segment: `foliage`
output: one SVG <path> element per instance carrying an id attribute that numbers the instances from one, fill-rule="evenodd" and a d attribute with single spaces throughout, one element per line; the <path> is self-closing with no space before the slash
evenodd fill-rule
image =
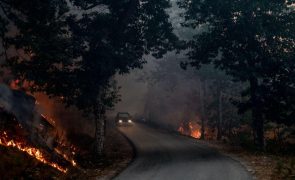
<path id="1" fill-rule="evenodd" d="M 290 179 L 290 180 L 294 178 L 295 170 L 295 160 L 292 156 L 292 158 L 290 158 L 290 160 L 286 162 L 285 160 L 284 163 L 281 159 L 277 160 L 276 169 L 275 167 L 275 172 L 279 178 L 284 179 Z"/>
<path id="2" fill-rule="evenodd" d="M 252 114 L 253 126 L 260 145 L 263 145 L 263 121 L 266 120 L 276 121 L 280 123 L 293 123 L 295 98 L 294 94 L 295 72 L 294 66 L 295 44 L 294 46 L 295 38 L 294 34 L 295 26 L 295 11 L 291 5 L 294 1 L 262 1 L 220 0 L 215 1 L 205 0 L 184 0 L 179 2 L 180 7 L 186 9 L 184 26 L 197 29 L 202 28 L 207 30 L 193 37 L 195 38 L 187 43 L 189 51 L 187 54 L 191 60 L 183 62 L 183 66 L 189 65 L 198 68 L 204 64 L 212 64 L 217 68 L 223 70 L 237 81 L 248 83 L 249 87 L 241 94 L 245 97 L 249 97 L 247 101 L 243 101 L 239 105 L 240 112 L 244 112 L 248 110 L 252 110 Z"/>
<path id="3" fill-rule="evenodd" d="M 2 25 L 2 44 L 7 43 L 5 50 L 13 48 L 18 52 L 7 58 L 7 63 L 16 78 L 31 83 L 30 90 L 46 92 L 50 96 L 61 97 L 68 106 L 73 105 L 87 112 L 93 112 L 99 106 L 111 108 L 118 99 L 118 88 L 111 78 L 117 73 L 128 73 L 130 69 L 139 68 L 145 61 L 142 55 L 152 53 L 155 57 L 160 57 L 168 50 L 172 49 L 177 39 L 172 33 L 172 27 L 169 22 L 165 9 L 169 7 L 169 1 L 164 0 L 156 2 L 131 0 L 127 1 L 115 1 L 111 0 L 99 1 L 88 0 L 84 1 L 75 0 L 69 1 L 54 1 L 48 0 L 40 1 L 36 0 L 28 1 L 13 0 L 0 2 L 0 8 L 3 13 L 1 17 L 12 24 L 12 29 L 8 29 L 8 24 Z M 7 35 L 14 31 L 13 37 Z"/>

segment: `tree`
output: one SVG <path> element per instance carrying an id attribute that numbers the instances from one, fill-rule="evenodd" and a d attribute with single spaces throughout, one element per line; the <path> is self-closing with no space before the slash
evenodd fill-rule
<path id="1" fill-rule="evenodd" d="M 189 52 L 186 54 L 191 58 L 183 64 L 190 65 L 198 68 L 203 64 L 214 64 L 216 68 L 225 70 L 227 74 L 233 76 L 235 80 L 248 83 L 249 87 L 242 94 L 245 96 L 249 96 L 248 100 L 239 104 L 240 111 L 243 112 L 250 109 L 252 113 L 252 118 L 255 142 L 259 148 L 263 148 L 264 144 L 264 137 L 263 124 L 266 119 L 272 120 L 270 111 L 282 104 L 287 106 L 274 110 L 275 114 L 284 114 L 281 118 L 287 120 L 294 110 L 294 98 L 293 94 L 283 95 L 287 92 L 294 91 L 294 76 L 290 77 L 294 72 L 294 52 L 295 48 L 294 44 L 295 40 L 294 30 L 295 26 L 295 12 L 292 6 L 293 1 L 280 1 L 272 0 L 252 1 L 230 0 L 219 0 L 215 1 L 205 0 L 184 0 L 179 2 L 180 7 L 184 8 L 186 11 L 184 15 L 186 20 L 184 26 L 195 28 L 204 28 L 204 32 L 195 36 L 188 44 Z"/>
<path id="2" fill-rule="evenodd" d="M 142 55 L 151 53 L 156 57 L 160 57 L 168 50 L 172 50 L 177 39 L 172 32 L 172 27 L 169 22 L 165 9 L 169 7 L 169 1 L 144 1 L 134 0 L 124 1 L 106 0 L 102 1 L 90 0 L 83 1 L 77 0 L 58 0 L 54 1 L 48 0 L 41 1 L 33 0 L 29 2 L 17 0 L 10 1 L 0 1 L 1 17 L 12 24 L 12 29 L 8 29 L 8 24 L 0 25 L 5 33 L 1 33 L 4 50 L 15 48 L 18 53 L 6 57 L 6 63 L 18 80 L 30 82 L 29 90 L 33 92 L 42 91 L 52 97 L 62 97 L 63 102 L 69 106 L 75 106 L 87 114 L 94 114 L 96 121 L 96 149 L 96 153 L 101 154 L 103 147 L 105 121 L 103 117 L 107 108 L 112 107 L 118 99 L 118 90 L 112 82 L 112 77 L 117 73 L 128 73 L 131 69 L 140 68 L 145 61 Z M 15 30 L 15 34 L 11 37 L 6 32 Z"/>

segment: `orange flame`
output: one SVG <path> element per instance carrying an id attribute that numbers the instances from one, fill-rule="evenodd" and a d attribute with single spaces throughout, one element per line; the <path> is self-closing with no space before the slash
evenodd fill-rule
<path id="1" fill-rule="evenodd" d="M 19 86 L 20 80 L 16 79 L 16 80 L 11 81 L 10 86 L 11 89 L 19 89 Z"/>
<path id="2" fill-rule="evenodd" d="M 56 151 L 59 155 L 64 156 L 62 157 L 73 165 L 71 166 L 77 166 L 77 163 L 75 162 L 76 161 L 71 158 L 66 154 L 61 152 L 59 149 L 55 148 L 55 153 Z"/>
<path id="3" fill-rule="evenodd" d="M 67 171 L 67 170 L 55 163 L 49 162 L 49 161 L 45 159 L 45 155 L 38 149 L 33 147 L 29 147 L 25 145 L 25 144 L 21 142 L 17 142 L 14 140 L 9 138 L 6 132 L 5 131 L 1 134 L 0 135 L 0 145 L 2 145 L 8 147 L 12 147 L 16 148 L 21 151 L 22 151 L 35 158 L 41 162 L 45 164 L 47 164 L 56 169 L 64 173 L 68 172 Z"/>
<path id="4" fill-rule="evenodd" d="M 192 122 L 189 122 L 189 127 L 191 132 L 190 136 L 198 139 L 201 137 L 201 133 L 199 127 L 197 125 L 193 125 Z"/>
<path id="5" fill-rule="evenodd" d="M 182 134 L 190 136 L 194 138 L 199 139 L 201 136 L 200 126 L 196 123 L 189 122 L 188 125 L 188 130 L 186 131 L 184 127 L 184 125 L 182 122 L 181 124 L 179 128 L 178 127 L 178 132 L 180 132 Z"/>
<path id="6" fill-rule="evenodd" d="M 3 134 L 0 133 L 0 145 L 2 145 L 8 147 L 14 147 L 20 150 L 21 151 L 25 152 L 31 156 L 36 158 L 38 160 L 45 164 L 47 164 L 57 169 L 62 172 L 66 173 L 67 169 L 62 168 L 62 167 L 55 163 L 50 162 L 45 159 L 45 155 L 38 149 L 32 147 L 28 147 L 24 142 L 19 142 L 12 139 L 9 139 L 7 133 L 6 134 L 5 130 Z M 23 81 L 19 79 L 15 79 L 10 82 L 10 88 L 14 90 L 18 90 L 22 88 L 26 89 L 34 84 L 33 83 L 25 80 Z M 66 154 L 62 151 L 58 150 L 55 149 L 57 153 L 63 157 L 74 166 L 77 166 L 77 164 L 70 156 Z M 46 122 L 48 122 L 55 127 L 56 127 L 56 121 L 52 118 L 43 114 L 41 114 L 42 117 L 48 121 Z M 38 100 L 37 101 L 38 96 L 36 97 L 35 94 L 32 94 L 27 91 L 26 92 L 27 94 L 35 97 L 36 99 L 35 104 L 36 105 L 40 106 L 40 104 Z M 72 150 L 71 154 L 75 155 L 75 150 L 76 149 Z M 62 100 L 65 98 L 63 96 L 59 98 Z"/>
<path id="7" fill-rule="evenodd" d="M 9 85 L 11 89 L 16 90 L 23 89 L 27 92 L 25 93 L 31 94 L 27 91 L 28 89 L 28 88 L 33 86 L 33 83 L 26 80 L 14 79 L 16 80 L 12 80 Z"/>
<path id="8" fill-rule="evenodd" d="M 60 155 L 66 160 L 72 164 L 72 166 L 76 166 L 77 164 L 75 161 L 66 154 L 64 153 L 60 150 L 56 148 L 55 147 L 55 152 L 56 152 Z M 52 125 L 56 125 L 56 123 L 54 119 L 48 117 L 43 114 L 40 115 L 48 121 L 48 122 L 54 124 Z M 74 149 L 72 152 L 73 156 L 75 154 Z M 73 148 L 72 146 L 71 148 Z"/>
<path id="9" fill-rule="evenodd" d="M 55 126 L 56 124 L 55 120 L 52 118 L 50 118 L 46 116 L 43 114 L 40 115 L 45 119 L 51 124 Z"/>

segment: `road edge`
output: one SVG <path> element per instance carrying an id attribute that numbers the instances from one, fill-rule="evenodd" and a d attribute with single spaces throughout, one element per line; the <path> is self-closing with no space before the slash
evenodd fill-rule
<path id="1" fill-rule="evenodd" d="M 254 173 L 254 169 L 252 166 L 251 167 L 247 161 L 237 156 L 236 155 L 221 151 L 221 150 L 215 147 L 207 141 L 203 140 L 197 139 L 188 135 L 185 135 L 173 130 L 167 129 L 157 125 L 146 123 L 141 123 L 151 128 L 159 130 L 166 133 L 170 133 L 180 137 L 184 137 L 192 140 L 196 142 L 204 145 L 211 149 L 212 149 L 224 156 L 231 159 L 236 162 L 240 164 L 249 174 L 251 178 L 251 179 L 256 180 L 257 178 Z"/>
<path id="2" fill-rule="evenodd" d="M 133 152 L 131 161 L 128 163 L 126 167 L 119 172 L 118 172 L 110 179 L 115 179 L 117 177 L 126 169 L 133 163 L 138 155 L 138 153 L 134 144 L 123 132 L 118 129 L 118 127 L 116 127 L 116 131 L 118 131 L 124 138 L 129 144 L 132 148 L 132 150 Z"/>

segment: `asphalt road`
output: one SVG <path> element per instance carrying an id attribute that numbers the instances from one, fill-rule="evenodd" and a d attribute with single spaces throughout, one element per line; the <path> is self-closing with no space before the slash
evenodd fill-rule
<path id="1" fill-rule="evenodd" d="M 136 124 L 131 127 L 121 127 L 119 128 L 133 143 L 136 149 L 136 156 L 134 161 L 121 173 L 114 179 L 121 180 L 244 180 L 253 179 L 247 171 L 240 163 L 230 158 L 220 154 L 214 150 L 207 147 L 190 138 L 154 129 L 141 124 Z"/>

